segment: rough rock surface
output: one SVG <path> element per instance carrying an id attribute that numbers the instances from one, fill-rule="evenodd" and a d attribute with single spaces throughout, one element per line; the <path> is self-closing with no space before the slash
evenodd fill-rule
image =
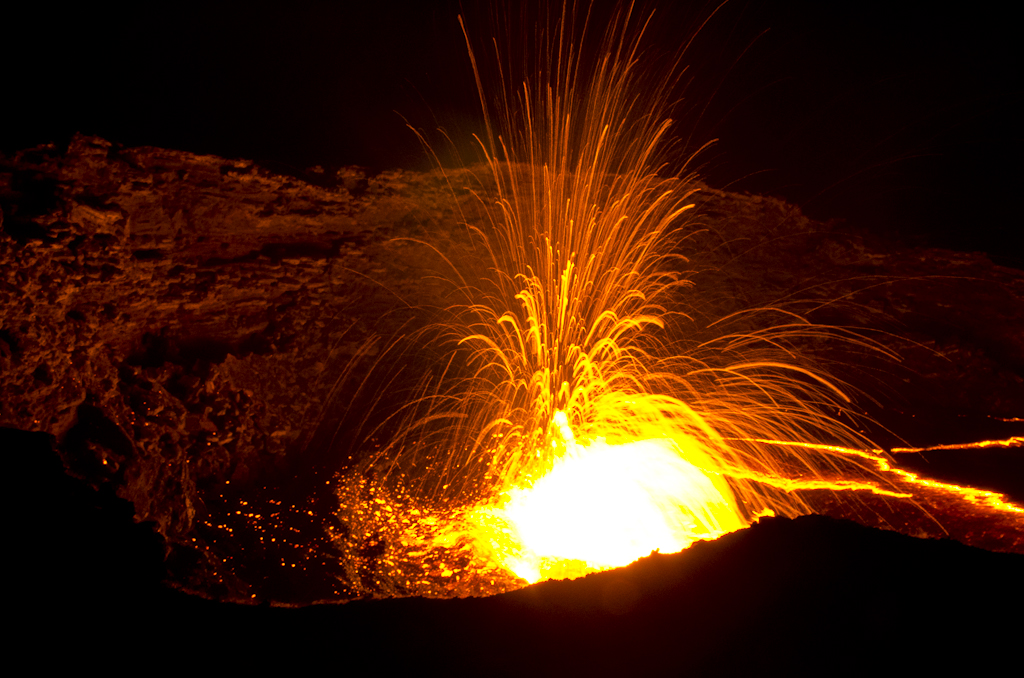
<path id="1" fill-rule="evenodd" d="M 486 225 L 487 186 L 474 171 L 367 174 L 356 168 L 306 172 L 302 178 L 272 175 L 250 162 L 153 148 L 122 149 L 102 139 L 78 136 L 67 149 L 40 147 L 0 160 L 0 426 L 53 435 L 68 471 L 133 503 L 137 520 L 151 521 L 173 550 L 192 552 L 187 571 L 203 571 L 210 552 L 197 547 L 196 526 L 227 482 L 241 488 L 319 465 L 338 469 L 360 423 L 344 417 L 370 395 L 353 388 L 393 338 L 415 332 L 450 295 L 445 260 L 473 259 L 464 223 Z M 855 328 L 900 354 L 900 365 L 874 352 L 850 353 L 850 346 L 810 345 L 807 352 L 868 397 L 861 407 L 895 434 L 917 445 L 968 441 L 978 435 L 977 421 L 996 429 L 1024 412 L 1024 272 L 993 265 L 982 255 L 899 245 L 834 223 L 813 223 L 793 207 L 773 199 L 738 195 L 702 187 L 679 246 L 693 265 L 692 332 L 698 338 L 711 320 L 748 308 L 784 306 L 818 322 Z M 323 460 L 325 448 L 339 458 Z"/>
<path id="2" fill-rule="evenodd" d="M 144 520 L 155 520 L 162 534 L 179 537 L 189 531 L 197 485 L 212 479 L 245 481 L 253 471 L 285 465 L 288 454 L 300 449 L 333 385 L 331 368 L 373 348 L 371 335 L 391 335 L 406 318 L 392 320 L 387 313 L 407 304 L 423 305 L 430 286 L 418 269 L 422 246 L 388 240 L 422 234 L 425 220 L 447 216 L 439 177 L 415 176 L 410 185 L 399 173 L 368 178 L 357 170 L 342 172 L 331 189 L 263 172 L 250 163 L 155 149 L 119 149 L 100 139 L 77 137 L 67 152 L 39 148 L 5 161 L 0 180 L 4 214 L 0 259 L 3 263 L 0 424 L 50 433 L 60 439 L 70 468 L 89 479 L 113 478 Z"/>

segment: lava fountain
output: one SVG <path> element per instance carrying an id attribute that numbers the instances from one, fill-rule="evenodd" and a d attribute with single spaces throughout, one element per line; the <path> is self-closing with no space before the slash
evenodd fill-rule
<path id="1" fill-rule="evenodd" d="M 696 186 L 687 170 L 666 175 L 671 121 L 666 113 L 679 86 L 678 63 L 663 69 L 647 62 L 641 43 L 652 19 L 624 7 L 597 37 L 588 10 L 572 6 L 535 34 L 540 48 L 527 54 L 496 49 L 497 98 L 489 99 L 482 67 L 466 33 L 488 131 L 478 141 L 487 162 L 479 178 L 485 221 L 465 225 L 471 255 L 449 263 L 456 302 L 444 309 L 435 340 L 451 349 L 444 369 L 421 385 L 421 395 L 388 422 L 400 431 L 361 467 L 359 477 L 374 479 L 378 512 L 395 526 L 389 541 L 402 545 L 385 559 L 420 558 L 438 548 L 469 552 L 467 568 L 487 572 L 503 570 L 529 582 L 622 566 L 655 550 L 671 552 L 745 526 L 761 515 L 810 513 L 812 493 L 850 492 L 914 501 L 881 466 L 885 453 L 865 454 L 868 442 L 834 413 L 850 414 L 845 388 L 802 357 L 801 343 L 816 340 L 842 341 L 890 356 L 885 347 L 850 330 L 813 324 L 786 306 L 756 309 L 720 319 L 694 340 L 682 328 L 694 324 L 682 231 Z M 437 568 L 444 578 L 454 573 L 450 557 Z M 404 590 L 423 592 L 406 576 Z M 394 521 L 399 512 L 420 517 Z"/>

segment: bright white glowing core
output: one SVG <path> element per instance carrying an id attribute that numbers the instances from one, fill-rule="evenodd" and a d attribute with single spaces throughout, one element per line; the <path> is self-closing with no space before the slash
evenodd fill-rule
<path id="1" fill-rule="evenodd" d="M 551 469 L 528 487 L 515 487 L 507 492 L 507 500 L 496 512 L 514 533 L 513 538 L 518 545 L 518 555 L 505 564 L 524 580 L 533 581 L 543 578 L 542 563 L 556 561 L 583 561 L 591 571 L 623 566 L 655 551 L 674 553 L 687 547 L 695 540 L 714 537 L 742 527 L 727 485 L 689 462 L 677 442 L 669 439 L 649 439 L 611 445 L 602 437 L 587 443 L 577 443 L 560 411 L 554 420 L 565 443 L 565 452 L 554 461 Z"/>

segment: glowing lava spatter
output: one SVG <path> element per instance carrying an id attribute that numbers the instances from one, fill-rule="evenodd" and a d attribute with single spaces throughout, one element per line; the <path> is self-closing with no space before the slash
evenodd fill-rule
<path id="1" fill-rule="evenodd" d="M 689 176 L 662 178 L 659 156 L 671 121 L 661 114 L 670 101 L 675 76 L 653 77 L 639 69 L 644 28 L 628 8 L 619 13 L 598 45 L 589 45 L 588 20 L 571 7 L 544 37 L 550 42 L 538 51 L 539 74 L 508 88 L 512 70 L 498 68 L 503 87 L 492 110 L 471 50 L 489 133 L 481 145 L 487 164 L 481 182 L 497 199 L 481 200 L 488 222 L 466 227 L 474 263 L 451 263 L 456 297 L 439 334 L 449 343 L 451 359 L 399 416 L 400 433 L 364 464 L 362 474 L 430 509 L 419 522 L 393 517 L 413 510 L 376 497 L 394 533 L 380 544 L 401 544 L 409 558 L 447 548 L 477 569 L 502 568 L 527 581 L 568 576 L 624 565 L 655 550 L 672 552 L 747 525 L 758 516 L 775 513 L 792 516 L 813 511 L 813 493 L 855 493 L 913 502 L 915 496 L 881 451 L 828 413 L 844 410 L 849 400 L 840 387 L 801 356 L 801 341 L 840 340 L 885 353 L 887 349 L 845 329 L 815 325 L 782 306 L 735 314 L 716 322 L 717 337 L 687 342 L 683 331 L 664 332 L 670 321 L 689 322 L 683 298 L 689 286 L 677 233 L 694 188 Z M 450 555 L 430 555 L 438 578 L 458 576 Z M 407 573 L 399 577 L 410 592 L 427 579 Z M 600 58 L 584 63 L 584 42 Z M 377 534 L 372 520 L 362 532 Z"/>
<path id="2" fill-rule="evenodd" d="M 659 176 L 670 120 L 661 113 L 670 103 L 677 74 L 641 70 L 641 40 L 650 18 L 639 22 L 629 6 L 617 15 L 598 44 L 589 44 L 588 15 L 567 7 L 535 57 L 540 73 L 524 75 L 521 87 L 501 89 L 494 109 L 479 89 L 489 132 L 480 145 L 488 164 L 482 181 L 498 198 L 482 204 L 488 222 L 467 228 L 481 266 L 452 264 L 457 298 L 441 331 L 452 343 L 452 357 L 444 373 L 406 410 L 403 430 L 367 465 L 376 475 L 418 484 L 416 493 L 447 505 L 469 507 L 495 519 L 498 538 L 477 524 L 468 528 L 484 550 L 498 551 L 502 563 L 519 562 L 534 577 L 545 568 L 536 559 L 572 561 L 594 570 L 626 563 L 655 549 L 676 551 L 698 538 L 720 535 L 771 511 L 793 516 L 808 509 L 791 486 L 816 487 L 822 471 L 836 463 L 828 452 L 785 456 L 753 440 L 760 436 L 853 445 L 864 439 L 825 413 L 845 405 L 844 393 L 801 358 L 796 344 L 810 337 L 838 337 L 841 330 L 816 326 L 784 308 L 760 309 L 761 327 L 750 327 L 748 313 L 721 319 L 716 339 L 688 343 L 664 331 L 669 320 L 686 320 L 687 261 L 679 252 L 679 227 L 695 189 L 689 176 Z M 601 543 L 613 531 L 616 546 L 606 554 Z M 497 68 L 503 86 L 515 69 Z M 764 478 L 787 478 L 787 486 L 763 483 Z M 578 543 L 583 534 L 589 534 L 589 546 Z"/>

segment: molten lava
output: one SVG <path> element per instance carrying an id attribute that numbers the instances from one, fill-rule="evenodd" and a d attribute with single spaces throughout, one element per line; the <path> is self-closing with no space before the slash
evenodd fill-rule
<path id="1" fill-rule="evenodd" d="M 552 577 L 579 576 L 588 572 L 623 566 L 654 551 L 673 553 L 688 547 L 693 541 L 717 537 L 746 525 L 722 477 L 709 476 L 687 460 L 687 455 L 677 442 L 663 438 L 611 444 L 601 437 L 588 442 L 577 442 L 563 411 L 554 416 L 561 440 L 552 445 L 561 448 L 549 471 L 526 486 L 508 489 L 500 506 L 480 508 L 471 519 L 481 527 L 474 536 L 494 550 L 503 567 L 529 582 Z M 701 455 L 695 448 L 690 456 Z"/>

